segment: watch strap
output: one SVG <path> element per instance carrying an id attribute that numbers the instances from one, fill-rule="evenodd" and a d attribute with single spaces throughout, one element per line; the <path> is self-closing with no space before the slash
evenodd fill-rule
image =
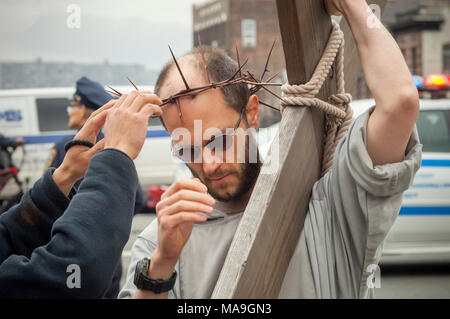
<path id="1" fill-rule="evenodd" d="M 174 287 L 176 281 L 177 273 L 178 272 L 174 271 L 171 277 L 167 280 L 163 279 L 153 279 L 147 276 L 150 265 L 151 260 L 147 258 L 142 259 L 144 260 L 139 261 L 136 267 L 135 274 L 134 283 L 138 289 L 151 291 L 157 294 L 169 291 Z"/>

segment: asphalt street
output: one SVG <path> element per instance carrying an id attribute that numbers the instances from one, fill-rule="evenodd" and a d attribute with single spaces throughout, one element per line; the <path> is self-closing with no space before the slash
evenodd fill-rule
<path id="1" fill-rule="evenodd" d="M 388 299 L 395 298 L 450 298 L 450 256 L 435 256 L 431 259 L 424 256 L 415 256 L 406 258 L 400 258 L 386 262 L 380 264 L 381 275 L 380 276 L 380 288 L 375 288 L 375 294 L 376 298 L 384 298 Z M 138 214 L 133 218 L 132 231 L 129 240 L 125 247 L 122 257 L 124 269 L 121 285 L 123 285 L 130 261 L 131 253 L 131 248 L 138 235 L 150 224 L 155 217 L 155 214 Z"/>

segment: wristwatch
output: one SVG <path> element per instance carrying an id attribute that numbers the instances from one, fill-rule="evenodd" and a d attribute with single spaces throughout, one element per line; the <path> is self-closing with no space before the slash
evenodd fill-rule
<path id="1" fill-rule="evenodd" d="M 150 259 L 144 258 L 136 264 L 134 280 L 134 284 L 138 289 L 151 291 L 157 294 L 169 291 L 169 290 L 173 289 L 176 280 L 177 274 L 175 270 L 172 275 L 168 280 L 160 279 L 153 279 L 147 276 L 150 263 Z"/>

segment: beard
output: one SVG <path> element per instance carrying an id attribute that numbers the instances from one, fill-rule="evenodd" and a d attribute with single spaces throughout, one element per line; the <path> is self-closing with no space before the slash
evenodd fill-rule
<path id="1" fill-rule="evenodd" d="M 236 200 L 247 194 L 249 190 L 253 187 L 260 172 L 262 164 L 260 157 L 259 151 L 256 146 L 257 154 L 257 161 L 252 163 L 249 162 L 249 153 L 248 140 L 246 146 L 246 158 L 245 163 L 240 163 L 237 169 L 226 169 L 221 166 L 213 173 L 209 177 L 216 176 L 224 176 L 228 174 L 235 174 L 238 178 L 238 184 L 230 190 L 221 191 L 220 189 L 214 189 L 208 181 L 208 176 L 201 176 L 193 169 L 188 165 L 187 165 L 194 177 L 198 178 L 208 187 L 208 191 L 211 196 L 217 200 L 224 202 L 228 202 Z"/>

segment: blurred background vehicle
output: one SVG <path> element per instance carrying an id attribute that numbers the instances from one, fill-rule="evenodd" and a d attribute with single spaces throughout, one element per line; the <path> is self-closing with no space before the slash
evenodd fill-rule
<path id="1" fill-rule="evenodd" d="M 74 132 L 67 129 L 67 122 L 68 116 L 66 110 L 75 89 L 70 87 L 62 88 L 46 88 L 32 89 L 0 90 L 0 109 L 1 121 L 0 132 L 8 136 L 23 136 L 26 144 L 23 149 L 28 153 L 19 174 L 21 180 L 27 179 L 32 185 L 42 174 L 53 144 L 65 136 L 74 134 Z M 163 127 L 158 119 L 150 119 L 147 137 L 142 150 L 135 162 L 140 182 L 145 190 L 150 186 L 170 184 L 174 177 L 176 164 L 173 160 L 170 150 L 170 142 L 169 135 Z M 16 192 L 15 181 L 11 180 L 5 185 L 2 196 L 13 196 Z M 130 91 L 130 87 L 118 86 L 114 88 L 123 93 Z M 16 153 L 12 158 L 16 163 L 21 155 Z M 141 86 L 140 89 L 154 90 L 152 86 Z"/>

